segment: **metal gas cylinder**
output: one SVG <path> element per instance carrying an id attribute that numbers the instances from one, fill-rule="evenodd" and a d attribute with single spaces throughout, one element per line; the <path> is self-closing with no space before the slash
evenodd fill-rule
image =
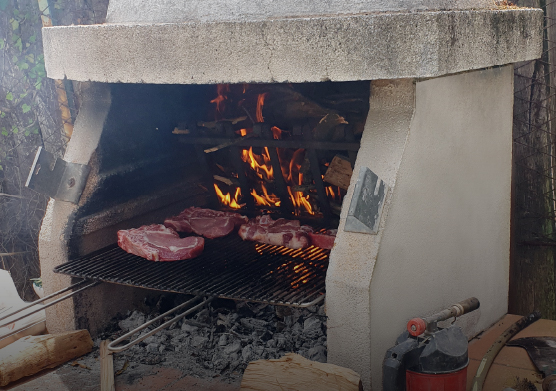
<path id="1" fill-rule="evenodd" d="M 395 345 L 387 351 L 383 365 L 383 391 L 466 391 L 468 357 L 468 340 L 459 327 L 453 326 L 442 329 L 437 327 L 437 322 L 462 315 L 479 308 L 479 301 L 475 298 L 471 298 L 454 305 L 447 309 L 426 318 L 416 318 L 408 322 L 407 329 L 398 338 Z"/>

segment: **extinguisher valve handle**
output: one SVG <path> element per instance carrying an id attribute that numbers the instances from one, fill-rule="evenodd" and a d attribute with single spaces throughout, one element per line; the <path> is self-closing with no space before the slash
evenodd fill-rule
<path id="1" fill-rule="evenodd" d="M 415 337 L 420 335 L 424 333 L 426 329 L 427 325 L 425 321 L 421 318 L 413 318 L 408 322 L 407 327 L 409 334 Z"/>

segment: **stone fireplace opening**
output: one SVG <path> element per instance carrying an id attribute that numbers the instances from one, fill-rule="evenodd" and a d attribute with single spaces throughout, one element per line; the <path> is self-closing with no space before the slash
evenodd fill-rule
<path id="1" fill-rule="evenodd" d="M 53 269 L 76 257 L 86 255 L 116 242 L 115 231 L 163 219 L 188 206 L 214 205 L 220 208 L 233 208 L 232 201 L 256 213 L 268 212 L 304 219 L 338 230 L 325 275 L 329 362 L 360 372 L 366 390 L 381 388 L 382 357 L 412 316 L 429 314 L 472 295 L 480 300 L 482 308 L 459 322 L 469 337 L 488 327 L 506 312 L 508 291 L 513 63 L 541 56 L 541 10 L 498 7 L 487 1 L 414 2 L 334 1 L 323 4 L 284 1 L 248 3 L 240 1 L 171 2 L 111 0 L 106 25 L 47 27 L 43 34 L 47 76 L 85 82 L 83 101 L 64 160 L 89 166 L 91 171 L 77 203 L 51 199 L 43 222 L 39 245 L 44 288 L 48 294 L 70 284 L 71 277 L 53 273 Z M 145 290 L 104 283 L 71 302 L 62 303 L 47 310 L 47 326 L 52 332 L 87 326 L 94 334 L 110 316 L 132 307 L 147 294 Z M 352 95 L 350 104 L 333 114 L 290 122 L 292 113 L 275 98 L 277 89 L 301 96 L 321 107 L 338 91 Z M 339 149 L 354 168 L 347 189 L 328 189 L 315 167 L 324 175 Z M 238 163 L 256 162 L 261 170 L 282 172 L 285 184 L 255 171 L 243 180 L 228 151 L 237 149 Z M 234 113 L 220 112 L 214 119 L 202 114 L 224 102 L 235 102 Z M 316 143 L 337 143 L 336 147 L 316 149 Z M 326 137 L 319 140 L 315 132 L 319 124 Z M 292 142 L 281 153 L 277 141 Z M 297 182 L 288 183 L 287 174 L 297 174 Z M 226 154 L 231 169 L 218 160 Z M 341 112 L 355 108 L 357 118 Z M 261 111 L 264 121 L 257 120 L 257 106 Z M 204 145 L 199 138 L 218 140 Z M 241 159 L 242 149 L 252 156 Z M 260 106 L 260 95 L 269 100 Z"/>

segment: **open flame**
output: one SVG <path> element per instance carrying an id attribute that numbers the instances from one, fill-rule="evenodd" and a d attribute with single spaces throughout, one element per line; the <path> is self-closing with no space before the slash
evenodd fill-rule
<path id="1" fill-rule="evenodd" d="M 265 181 L 270 181 L 274 180 L 273 168 L 271 164 L 268 149 L 269 148 L 265 147 L 263 153 L 260 155 L 253 153 L 253 149 L 251 146 L 249 150 L 245 149 L 242 152 L 242 160 L 248 163 L 253 170 L 255 171 L 259 178 Z"/>
<path id="2" fill-rule="evenodd" d="M 217 87 L 217 97 L 209 102 L 217 104 L 216 105 L 216 109 L 217 113 L 222 113 L 224 110 L 225 105 L 224 104 L 227 98 L 227 93 L 230 92 L 230 85 L 228 84 L 218 84 Z"/>
<path id="3" fill-rule="evenodd" d="M 309 200 L 310 195 L 304 195 L 304 193 L 300 191 L 292 192 L 291 187 L 292 186 L 288 186 L 288 191 L 292 202 L 295 208 L 295 216 L 299 215 L 301 210 L 305 209 L 309 214 L 314 215 L 315 213 Z M 303 173 L 299 173 L 298 180 L 299 185 L 303 185 Z"/>
<path id="4" fill-rule="evenodd" d="M 238 204 L 241 194 L 241 189 L 238 187 L 233 198 L 232 197 L 228 192 L 225 196 L 217 184 L 214 184 L 214 186 L 216 193 L 220 200 L 223 205 L 228 206 L 234 209 L 240 209 L 243 205 Z"/>
<path id="5" fill-rule="evenodd" d="M 288 195 L 294 207 L 295 215 L 299 216 L 303 210 L 312 215 L 316 213 L 311 202 L 311 193 L 310 186 L 304 186 L 301 169 L 304 158 L 305 149 L 296 149 L 292 156 L 292 151 L 278 148 L 278 153 L 281 172 L 277 175 L 282 175 L 286 183 Z M 263 147 L 261 154 L 253 153 L 253 147 L 242 150 L 241 159 L 248 164 L 258 178 L 258 185 L 249 192 L 257 205 L 275 207 L 279 207 L 283 201 L 266 187 L 275 181 L 274 172 L 269 153 L 268 147 Z M 226 109 L 226 104 L 230 102 L 227 96 L 231 94 L 231 86 L 227 84 L 217 84 L 217 96 L 209 102 L 216 104 L 216 111 L 215 115 L 217 120 L 222 118 Z M 245 205 L 239 203 L 241 196 L 241 191 L 239 187 L 235 190 L 235 194 L 225 193 L 214 183 L 215 191 L 222 204 L 231 208 L 238 209 Z M 256 114 L 256 122 L 264 123 L 263 111 L 264 103 L 268 93 L 261 93 L 257 95 Z M 331 199 L 341 201 L 340 189 L 336 192 L 333 186 L 325 187 L 327 196 Z M 284 135 L 284 131 L 274 125 L 271 129 L 273 139 L 280 140 Z M 244 138 L 253 130 L 243 128 L 235 131 Z M 249 84 L 243 84 L 243 95 L 248 90 Z M 302 191 L 296 191 L 298 186 L 302 186 Z M 244 100 L 240 101 L 239 106 L 243 104 Z"/>
<path id="6" fill-rule="evenodd" d="M 274 125 L 271 129 L 273 136 L 274 139 L 279 140 L 282 138 L 282 130 L 279 128 L 275 126 Z"/>
<path id="7" fill-rule="evenodd" d="M 258 95 L 257 104 L 256 114 L 256 118 L 257 122 L 261 123 L 264 122 L 264 118 L 262 114 L 262 110 L 264 103 L 265 98 L 267 94 L 268 93 L 263 93 Z"/>

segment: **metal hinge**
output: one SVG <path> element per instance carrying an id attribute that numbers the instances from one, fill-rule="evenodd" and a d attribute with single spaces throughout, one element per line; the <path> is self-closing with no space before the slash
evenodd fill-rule
<path id="1" fill-rule="evenodd" d="M 39 146 L 25 186 L 38 192 L 58 200 L 68 201 L 77 204 L 86 184 L 86 180 L 90 170 L 89 166 L 80 164 L 67 162 L 62 159 L 57 158 L 56 156 Z"/>

